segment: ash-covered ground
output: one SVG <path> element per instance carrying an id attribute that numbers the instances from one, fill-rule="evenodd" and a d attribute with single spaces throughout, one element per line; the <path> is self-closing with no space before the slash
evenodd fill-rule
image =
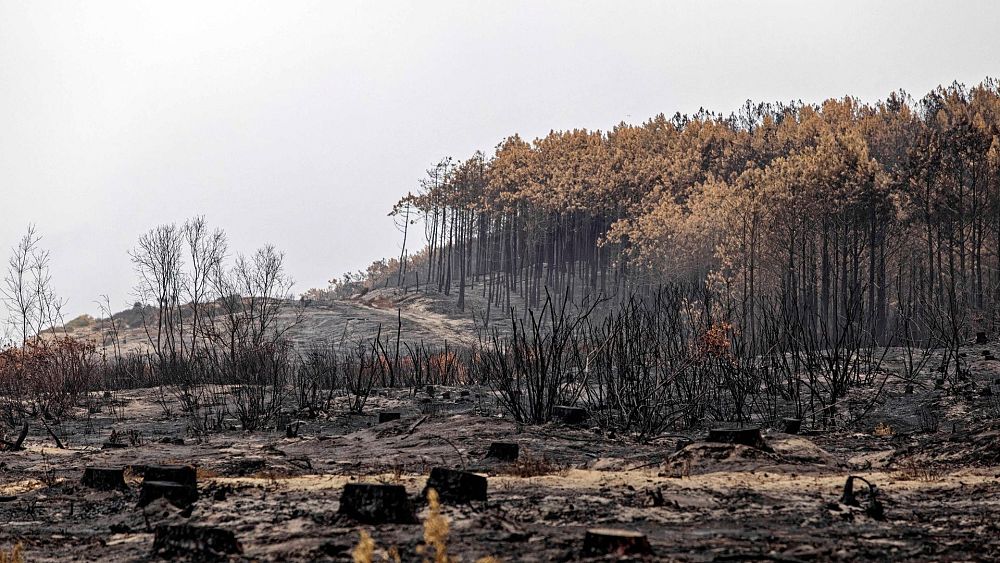
<path id="1" fill-rule="evenodd" d="M 996 560 L 1000 555 L 1000 426 L 995 422 L 1000 361 L 971 360 L 972 382 L 963 388 L 935 389 L 931 380 L 907 393 L 902 385 L 887 384 L 862 424 L 850 430 L 820 431 L 805 421 L 802 436 L 763 428 L 766 449 L 704 442 L 705 431 L 684 432 L 694 442 L 678 450 L 679 434 L 645 443 L 606 434 L 586 423 L 519 427 L 503 416 L 489 389 L 473 387 L 375 391 L 362 415 L 349 415 L 346 396 L 336 400 L 328 415 L 290 412 L 274 429 L 250 433 L 234 430 L 193 437 L 175 399 L 148 388 L 113 395 L 117 404 L 49 426 L 65 447 L 59 448 L 42 422 L 31 422 L 22 450 L 0 452 L 0 549 L 22 544 L 25 561 L 142 561 L 167 557 L 204 560 L 207 552 L 154 552 L 155 529 L 165 523 L 216 527 L 231 532 L 242 551 L 223 557 L 235 561 L 349 561 L 364 529 L 375 539 L 375 561 L 394 547 L 402 561 L 421 561 L 430 552 L 422 547 L 429 508 L 421 495 L 431 468 L 446 467 L 487 476 L 487 501 L 446 502 L 441 511 L 448 521 L 448 555 L 460 562 L 492 556 L 504 561 L 618 560 L 618 555 L 585 555 L 583 538 L 589 528 L 612 528 L 645 533 L 653 553 L 631 558 L 664 561 L 856 561 Z M 404 524 L 361 524 L 339 511 L 341 495 L 346 483 L 402 484 L 415 503 L 417 521 Z M 188 507 L 161 498 L 138 507 L 143 466 L 185 463 L 197 467 L 198 500 Z M 81 484 L 87 466 L 126 468 L 126 487 L 104 492 Z M 881 512 L 870 509 L 871 497 L 861 493 L 856 507 L 843 502 L 845 480 L 855 474 L 876 485 Z M 519 461 L 504 462 L 485 456 L 492 441 L 518 443 Z M 400 412 L 400 419 L 378 424 L 380 412 Z M 858 389 L 856 400 L 865 404 L 875 390 Z M 8 442 L 18 429 L 7 429 Z"/>

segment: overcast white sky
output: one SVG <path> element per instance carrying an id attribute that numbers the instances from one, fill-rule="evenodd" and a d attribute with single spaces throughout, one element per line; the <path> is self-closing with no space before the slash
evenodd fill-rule
<path id="1" fill-rule="evenodd" d="M 657 113 L 692 112 L 701 107 L 728 113 L 749 99 L 812 102 L 849 93 L 871 101 L 902 87 L 918 97 L 936 85 L 957 80 L 971 84 L 1000 73 L 1000 2 L 833 1 L 549 2 L 217 2 L 61 2 L 0 0 L 0 260 L 30 223 L 35 222 L 51 252 L 55 289 L 69 300 L 68 313 L 95 312 L 98 295 L 110 294 L 116 306 L 127 306 L 134 277 L 126 251 L 147 228 L 199 214 L 228 231 L 234 250 L 249 251 L 269 241 L 285 251 L 297 291 L 324 285 L 333 276 L 398 252 L 400 238 L 386 214 L 433 162 L 446 155 L 462 158 L 481 148 L 487 152 L 513 131 L 532 139 L 551 130 L 578 127 L 606 129 L 620 121 L 640 122 Z"/>

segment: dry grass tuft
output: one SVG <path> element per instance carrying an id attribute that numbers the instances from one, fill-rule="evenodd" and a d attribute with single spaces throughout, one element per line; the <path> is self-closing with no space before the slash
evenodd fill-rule
<path id="1" fill-rule="evenodd" d="M 899 467 L 894 473 L 895 478 L 908 481 L 935 482 L 939 481 L 944 477 L 944 472 L 939 466 L 924 462 L 920 462 L 912 458 L 908 458 L 901 463 Z"/>
<path id="2" fill-rule="evenodd" d="M 424 523 L 424 540 L 425 544 L 420 551 L 425 552 L 433 550 L 433 560 L 424 558 L 425 563 L 452 563 L 452 559 L 447 555 L 447 545 L 449 533 L 449 522 L 441 513 L 441 508 L 437 491 L 430 488 L 427 493 L 427 498 L 429 505 L 429 514 Z"/>
<path id="3" fill-rule="evenodd" d="M 23 551 L 23 547 L 21 543 L 19 543 L 12 547 L 10 551 L 0 550 L 0 563 L 24 563 Z"/>
<path id="4" fill-rule="evenodd" d="M 885 423 L 881 422 L 875 425 L 874 431 L 874 435 L 883 437 L 887 436 L 891 436 L 895 433 L 892 427 Z"/>
<path id="5" fill-rule="evenodd" d="M 505 469 L 505 473 L 512 476 L 524 478 L 534 477 L 548 475 L 561 472 L 564 468 L 545 457 L 537 458 L 525 455 Z"/>
<path id="6" fill-rule="evenodd" d="M 366 530 L 362 529 L 360 532 L 360 537 L 358 543 L 352 552 L 352 558 L 354 563 L 372 563 L 374 557 L 375 543 L 371 536 Z"/>
<path id="7" fill-rule="evenodd" d="M 217 478 L 220 477 L 220 473 L 214 470 L 206 468 L 201 466 L 196 466 L 196 476 L 198 480 Z"/>
<path id="8" fill-rule="evenodd" d="M 399 484 L 403 483 L 405 474 L 405 466 L 398 462 L 386 467 L 385 468 L 383 474 L 379 475 L 376 479 L 379 483 L 388 484 Z"/>
<path id="9" fill-rule="evenodd" d="M 416 548 L 419 554 L 433 557 L 423 557 L 423 563 L 455 563 L 459 560 L 448 555 L 448 541 L 450 529 L 449 521 L 441 512 L 441 506 L 438 495 L 434 489 L 430 489 L 427 494 L 429 513 L 423 524 L 424 530 L 424 544 Z M 374 540 L 367 531 L 361 529 L 359 541 L 352 552 L 353 563 L 375 563 L 375 554 L 378 548 Z M 381 556 L 381 561 L 388 563 L 401 563 L 401 555 L 394 545 Z M 476 559 L 476 563 L 502 563 L 501 559 L 491 556 Z"/>
<path id="10" fill-rule="evenodd" d="M 265 480 L 274 482 L 278 480 L 289 479 L 295 476 L 294 474 L 286 470 L 280 469 L 266 469 L 254 473 L 250 475 L 251 478 Z"/>

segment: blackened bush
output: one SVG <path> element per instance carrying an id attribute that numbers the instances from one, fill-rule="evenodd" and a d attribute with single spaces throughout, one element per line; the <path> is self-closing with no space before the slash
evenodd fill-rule
<path id="1" fill-rule="evenodd" d="M 96 387 L 100 370 L 100 361 L 93 344 L 68 337 L 57 337 L 49 339 L 36 338 L 29 340 L 21 347 L 10 347 L 0 353 L 0 394 L 5 397 L 5 411 L 54 419 L 62 418 L 70 407 L 76 405 L 84 394 Z"/>
<path id="2" fill-rule="evenodd" d="M 279 343 L 267 343 L 254 347 L 240 348 L 227 358 L 225 367 L 231 379 L 235 414 L 245 431 L 254 431 L 264 427 L 279 413 L 287 392 L 287 386 L 292 370 L 292 361 L 290 355 L 290 348 L 287 344 Z"/>
<path id="3" fill-rule="evenodd" d="M 309 350 L 300 356 L 291 371 L 291 387 L 296 401 L 296 405 L 300 409 L 327 411 L 332 401 L 334 391 L 339 386 L 339 355 L 336 350 L 331 347 L 317 347 Z"/>
<path id="4" fill-rule="evenodd" d="M 502 334 L 494 329 L 491 339 L 480 348 L 477 360 L 481 365 L 476 369 L 498 395 L 501 405 L 518 423 L 542 423 L 550 421 L 554 405 L 575 403 L 581 395 L 585 381 L 583 377 L 584 359 L 579 339 L 579 331 L 593 308 L 573 313 L 568 310 L 568 297 L 564 297 L 557 304 L 546 291 L 546 299 L 540 312 L 529 311 L 526 320 L 517 319 L 512 309 L 510 334 Z"/>

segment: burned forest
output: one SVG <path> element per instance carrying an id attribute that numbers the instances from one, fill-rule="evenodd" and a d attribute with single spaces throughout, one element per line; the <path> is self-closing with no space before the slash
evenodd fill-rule
<path id="1" fill-rule="evenodd" d="M 102 111 L 134 96 L 151 108 L 114 123 L 129 134 L 85 157 L 115 163 L 99 178 L 155 181 L 163 173 L 170 198 L 154 199 L 154 187 L 59 196 L 14 212 L 18 231 L 0 230 L 5 261 L 0 284 L 0 563 L 67 561 L 425 562 L 610 561 L 1000 561 L 1000 81 L 952 82 L 912 95 L 893 84 L 876 99 L 859 77 L 860 94 L 785 102 L 754 102 L 634 119 L 625 105 L 605 130 L 551 107 L 523 119 L 510 107 L 472 110 L 448 97 L 450 91 L 513 100 L 537 83 L 540 96 L 516 107 L 546 104 L 545 84 L 576 77 L 551 61 L 529 78 L 483 77 L 482 70 L 547 47 L 506 41 L 502 56 L 448 45 L 458 62 L 418 72 L 400 62 L 430 55 L 416 48 L 455 16 L 405 12 L 424 32 L 410 43 L 372 42 L 365 24 L 336 29 L 362 38 L 324 55 L 331 24 L 307 10 L 263 14 L 247 11 L 260 34 L 232 43 L 191 32 L 158 57 L 138 60 L 115 51 L 116 73 L 137 72 L 157 87 L 99 99 Z M 496 15 L 446 37 L 480 47 L 510 24 Z M 606 66 L 608 76 L 558 100 L 609 98 L 629 81 Z M 166 107 L 172 123 L 151 126 L 170 145 L 130 145 L 143 121 Z M 406 112 L 452 101 L 411 122 L 383 114 L 400 90 Z M 618 56 L 572 39 L 589 66 Z M 375 191 L 404 162 L 409 183 Z M 338 113 L 305 116 L 331 91 Z M 20 177 L 1 169 L 21 164 L 0 156 L 0 180 L 17 186 Z M 713 103 L 716 98 L 693 76 L 683 87 Z M 222 105 L 201 105 L 215 92 L 201 82 L 225 85 Z M 475 112 L 503 117 L 504 129 L 468 117 Z M 343 124 L 344 140 L 307 136 Z M 67 228 L 77 209 L 88 214 L 86 231 Z M 111 289 L 81 302 L 94 277 Z M 118 50 L 115 41 L 86 37 L 88 48 Z M 173 38 L 189 19 L 148 32 Z M 485 131 L 501 139 L 490 150 L 475 150 Z M 177 58 L 187 70 L 148 78 Z M 258 77 L 251 85 L 224 82 L 242 72 Z M 362 134 L 344 125 L 351 111 L 367 130 Z M 235 24 L 212 7 L 219 31 Z M 465 157 L 427 151 L 466 146 Z M 394 12 L 378 25 L 407 20 Z M 127 43 L 152 48 L 136 34 Z"/>

